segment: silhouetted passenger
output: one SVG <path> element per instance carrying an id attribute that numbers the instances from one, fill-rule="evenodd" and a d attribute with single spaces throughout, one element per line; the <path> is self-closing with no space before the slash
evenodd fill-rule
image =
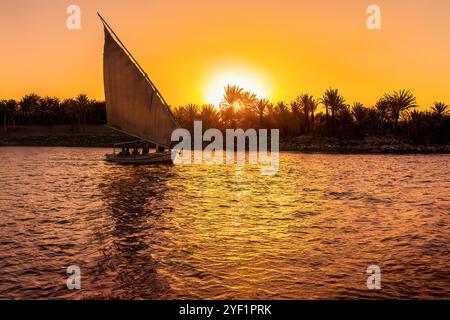
<path id="1" fill-rule="evenodd" d="M 165 151 L 165 147 L 159 146 L 157 146 L 156 151 L 158 153 L 164 153 Z"/>
<path id="2" fill-rule="evenodd" d="M 120 157 L 124 157 L 126 153 L 126 151 L 125 147 L 122 147 L 122 149 L 120 153 L 117 155 Z"/>
<path id="3" fill-rule="evenodd" d="M 148 155 L 149 153 L 149 148 L 147 144 L 146 143 L 143 147 L 142 151 L 142 155 Z"/>

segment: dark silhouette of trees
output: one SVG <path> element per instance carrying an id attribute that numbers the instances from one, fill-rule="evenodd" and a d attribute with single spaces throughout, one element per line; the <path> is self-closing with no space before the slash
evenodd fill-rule
<path id="1" fill-rule="evenodd" d="M 389 103 L 386 99 L 382 98 L 376 103 L 375 107 L 376 115 L 378 118 L 378 122 L 381 127 L 381 134 L 385 134 L 386 133 L 386 129 L 387 123 L 389 120 L 390 112 L 390 108 Z"/>
<path id="2" fill-rule="evenodd" d="M 6 100 L 1 100 L 0 103 L 0 114 L 1 114 L 3 119 L 3 123 L 4 131 L 7 132 L 7 128 L 8 114 L 6 104 Z"/>
<path id="3" fill-rule="evenodd" d="M 291 105 L 296 118 L 299 118 L 301 113 L 303 114 L 303 120 L 304 132 L 309 133 L 314 130 L 315 114 L 319 104 L 317 100 L 311 95 L 307 94 L 301 94 Z"/>
<path id="4" fill-rule="evenodd" d="M 86 94 L 81 94 L 76 97 L 76 104 L 78 112 L 78 126 L 82 125 L 82 129 L 84 133 L 85 130 L 86 124 L 86 115 L 89 111 L 89 99 Z"/>
<path id="5" fill-rule="evenodd" d="M 311 98 L 309 102 L 310 120 L 311 126 L 311 131 L 313 132 L 316 130 L 314 129 L 315 123 L 315 113 L 318 108 L 319 104 L 319 102 L 311 96 Z"/>
<path id="6" fill-rule="evenodd" d="M 237 86 L 227 86 L 220 106 L 209 104 L 200 106 L 193 104 L 172 108 L 172 111 L 180 126 L 193 131 L 193 123 L 197 120 L 203 120 L 203 131 L 216 127 L 223 131 L 230 128 L 280 129 L 281 138 L 297 137 L 301 135 L 330 136 L 337 138 L 353 138 L 358 139 L 372 135 L 387 136 L 394 135 L 400 138 L 408 139 L 416 143 L 450 143 L 450 108 L 445 102 L 435 102 L 433 106 L 426 111 L 418 111 L 415 96 L 409 90 L 402 90 L 387 94 L 378 100 L 374 106 L 366 106 L 359 102 L 355 102 L 350 106 L 337 89 L 328 89 L 319 100 L 307 93 L 303 93 L 289 103 L 282 101 L 275 104 L 266 99 L 260 99 L 256 95 Z M 71 125 L 72 130 L 84 131 L 87 124 L 106 124 L 106 106 L 104 102 L 89 99 L 84 93 L 75 98 L 62 100 L 54 97 L 41 97 L 35 94 L 28 94 L 19 101 L 11 100 L 0 100 L 0 119 L 4 131 L 13 129 L 18 125 L 45 125 L 66 124 Z"/>
<path id="7" fill-rule="evenodd" d="M 31 94 L 25 95 L 19 103 L 21 112 L 21 116 L 31 123 L 38 122 L 40 121 L 40 102 L 41 98 L 36 94 L 32 93 Z"/>
<path id="8" fill-rule="evenodd" d="M 53 125 L 57 120 L 60 110 L 61 103 L 59 99 L 55 97 L 50 97 L 46 96 L 48 97 L 41 98 L 39 104 L 38 102 L 39 107 L 39 111 L 40 119 L 42 119 L 43 123 L 47 125 Z"/>
<path id="9" fill-rule="evenodd" d="M 416 99 L 412 93 L 408 90 L 395 91 L 395 92 L 391 94 L 386 94 L 384 98 L 389 108 L 392 119 L 394 123 L 394 130 L 397 130 L 398 127 L 398 123 L 401 113 L 417 107 Z"/>
<path id="10" fill-rule="evenodd" d="M 5 132 L 9 131 L 8 130 L 8 125 L 11 125 L 13 130 L 17 129 L 16 128 L 16 117 L 19 110 L 19 106 L 17 102 L 15 100 L 11 99 L 9 100 L 1 100 L 0 103 L 0 114 L 2 115 L 3 121 L 3 127 Z"/>
<path id="11" fill-rule="evenodd" d="M 303 114 L 303 125 L 305 129 L 304 128 L 305 133 L 310 131 L 310 106 L 312 97 L 308 94 L 301 94 L 294 103 L 291 104 L 293 112 L 295 113 L 297 120 L 301 120 Z"/>
<path id="12" fill-rule="evenodd" d="M 256 107 L 258 111 L 259 126 L 260 130 L 262 128 L 264 128 L 264 116 L 270 102 L 268 99 L 259 99 L 257 102 L 257 103 Z"/>
<path id="13" fill-rule="evenodd" d="M 292 128 L 291 122 L 291 118 L 289 106 L 288 104 L 282 101 L 279 101 L 275 106 L 275 121 L 276 125 L 280 130 L 280 134 L 283 136 L 292 136 L 293 126 Z"/>
<path id="14" fill-rule="evenodd" d="M 206 104 L 201 107 L 200 118 L 202 121 L 204 130 L 206 130 L 214 128 L 218 128 L 220 124 L 220 120 L 219 115 L 216 108 L 213 104 Z"/>
<path id="15" fill-rule="evenodd" d="M 66 116 L 70 118 L 71 130 L 74 131 L 75 120 L 77 116 L 77 110 L 76 103 L 74 99 L 65 99 L 62 103 L 62 108 L 64 116 L 64 119 L 62 120 L 63 124 Z"/>
<path id="16" fill-rule="evenodd" d="M 431 109 L 437 116 L 442 117 L 449 114 L 450 108 L 449 110 L 449 105 L 446 104 L 442 102 L 435 102 Z"/>
<path id="17" fill-rule="evenodd" d="M 221 103 L 220 104 L 220 117 L 224 127 L 229 128 L 236 128 L 237 122 L 236 115 L 236 111 L 241 105 L 242 98 L 244 93 L 243 89 L 236 86 L 232 86 L 228 85 L 225 89 L 225 92 Z"/>
<path id="18" fill-rule="evenodd" d="M 244 91 L 242 95 L 240 100 L 239 107 L 236 111 L 238 117 L 237 126 L 244 129 L 254 128 L 258 121 L 258 115 L 257 108 L 258 100 L 257 95 L 253 93 L 248 91 Z"/>
<path id="19" fill-rule="evenodd" d="M 16 128 L 16 117 L 19 110 L 19 106 L 17 102 L 15 100 L 11 99 L 6 102 L 6 109 L 9 116 L 10 122 L 12 126 L 13 130 L 17 129 Z"/>
<path id="20" fill-rule="evenodd" d="M 368 119 L 368 108 L 364 107 L 364 105 L 363 104 L 359 102 L 355 102 L 352 107 L 352 113 L 356 122 L 357 125 L 363 128 Z"/>
<path id="21" fill-rule="evenodd" d="M 4 131 L 10 125 L 14 131 L 17 125 L 35 125 L 52 126 L 58 124 L 71 124 L 72 130 L 85 130 L 86 124 L 101 124 L 106 122 L 106 107 L 104 102 L 89 99 L 85 94 L 81 94 L 74 99 L 66 99 L 62 101 L 58 98 L 49 96 L 43 97 L 33 93 L 24 96 L 20 101 L 12 100 L 2 100 L 0 103 L 0 115 L 2 116 Z"/>
<path id="22" fill-rule="evenodd" d="M 335 133 L 336 127 L 336 119 L 339 112 L 347 107 L 344 97 L 341 95 L 337 89 L 329 89 L 325 91 L 325 92 L 320 102 L 326 107 L 326 112 L 327 128 L 331 128 L 331 132 Z M 329 121 L 330 113 L 331 111 L 331 126 Z"/>

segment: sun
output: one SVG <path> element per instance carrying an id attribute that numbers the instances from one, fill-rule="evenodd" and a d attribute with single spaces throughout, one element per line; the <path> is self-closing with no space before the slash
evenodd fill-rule
<path id="1" fill-rule="evenodd" d="M 261 72 L 242 67 L 235 67 L 233 68 L 225 68 L 217 71 L 207 78 L 206 80 L 204 92 L 204 100 L 208 103 L 214 104 L 217 108 L 219 106 L 224 94 L 224 90 L 227 85 L 236 85 L 247 91 L 249 91 L 255 94 L 260 98 L 270 98 L 270 87 L 268 84 L 267 77 Z"/>

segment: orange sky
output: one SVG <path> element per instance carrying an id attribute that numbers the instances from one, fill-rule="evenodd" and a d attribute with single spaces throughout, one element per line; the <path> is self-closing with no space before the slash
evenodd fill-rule
<path id="1" fill-rule="evenodd" d="M 84 92 L 94 98 L 103 99 L 102 64 L 103 31 L 95 11 L 100 11 L 144 68 L 170 104 L 176 105 L 191 102 L 202 103 L 218 99 L 213 97 L 225 79 L 232 78 L 239 84 L 257 87 L 272 100 L 290 100 L 300 93 L 308 92 L 318 96 L 329 86 L 338 87 L 349 102 L 358 101 L 371 105 L 385 92 L 405 88 L 413 90 L 422 106 L 428 106 L 435 100 L 443 100 L 450 103 L 450 0 L 308 0 L 231 0 L 225 1 L 205 0 L 16 0 L 2 1 L 0 16 L 1 59 L 0 98 L 18 98 L 30 92 L 64 98 Z M 382 9 L 382 31 L 369 31 L 366 27 L 366 8 L 371 4 L 378 4 Z M 70 31 L 66 28 L 67 6 L 75 3 L 82 8 L 82 30 Z"/>

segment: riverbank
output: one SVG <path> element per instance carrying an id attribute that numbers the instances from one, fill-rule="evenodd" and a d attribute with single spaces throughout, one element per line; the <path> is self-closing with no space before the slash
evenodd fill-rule
<path id="1" fill-rule="evenodd" d="M 360 140 L 350 139 L 345 140 L 325 137 L 302 136 L 281 142 L 280 150 L 287 151 L 293 151 L 309 153 L 349 154 L 450 154 L 450 144 L 440 145 L 416 145 L 409 141 L 406 141 L 393 136 L 384 136 L 386 137 L 374 136 L 366 137 Z"/>
<path id="2" fill-rule="evenodd" d="M 0 132 L 0 146 L 40 146 L 63 147 L 111 147 L 116 143 L 136 140 L 136 138 L 117 132 L 103 125 L 86 125 L 85 130 L 74 128 L 73 131 L 70 125 L 59 125 L 51 127 L 39 126 L 21 126 L 16 128 L 16 130 L 11 129 L 7 132 Z"/>
<path id="3" fill-rule="evenodd" d="M 90 125 L 86 126 L 85 130 L 72 130 L 71 126 L 63 126 L 44 127 L 42 126 L 21 126 L 7 132 L 0 132 L 0 146 L 42 146 L 65 147 L 111 147 L 116 143 L 130 141 L 136 139 L 127 135 L 119 133 L 102 125 Z M 439 153 L 450 154 L 450 145 L 415 145 L 410 142 L 402 140 L 392 136 L 386 137 L 367 137 L 361 140 L 342 140 L 334 138 L 307 136 L 296 137 L 298 138 L 287 139 L 280 142 L 280 151 L 292 151 L 309 153 L 380 154 L 437 154 Z"/>

